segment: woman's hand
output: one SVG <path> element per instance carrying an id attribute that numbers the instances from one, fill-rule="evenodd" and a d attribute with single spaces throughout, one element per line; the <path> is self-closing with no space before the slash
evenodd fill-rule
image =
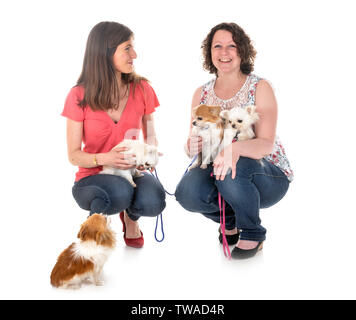
<path id="1" fill-rule="evenodd" d="M 190 157 L 192 157 L 196 155 L 202 151 L 202 138 L 199 136 L 192 135 L 188 137 L 188 138 L 186 146 L 187 146 L 187 155 Z"/>
<path id="2" fill-rule="evenodd" d="M 234 144 L 231 144 L 228 146 L 219 153 L 215 159 L 213 164 L 214 168 L 214 173 L 216 180 L 224 180 L 224 179 L 227 174 L 229 169 L 231 169 L 232 179 L 234 179 L 236 175 L 236 165 L 240 157 L 240 155 L 234 150 L 233 145 Z"/>
<path id="3" fill-rule="evenodd" d="M 129 150 L 125 147 L 118 147 L 106 153 L 97 154 L 97 160 L 99 165 L 105 165 L 113 167 L 124 170 L 134 168 L 136 165 L 135 155 L 131 154 L 125 154 L 124 151 Z"/>

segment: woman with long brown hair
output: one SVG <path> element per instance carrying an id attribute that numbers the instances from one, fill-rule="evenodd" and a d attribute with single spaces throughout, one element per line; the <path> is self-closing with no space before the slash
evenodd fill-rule
<path id="1" fill-rule="evenodd" d="M 70 91 L 67 97 L 62 115 L 67 117 L 67 142 L 69 161 L 78 168 L 72 192 L 79 207 L 92 213 L 116 214 L 120 212 L 120 218 L 123 224 L 124 240 L 128 246 L 137 247 L 142 247 L 144 243 L 143 235 L 136 221 L 142 216 L 156 216 L 162 212 L 165 206 L 165 193 L 161 185 L 150 175 L 145 173 L 142 177 L 135 178 L 136 188 L 133 188 L 127 180 L 119 176 L 104 174 L 99 174 L 104 165 L 124 169 L 129 169 L 135 167 L 135 160 L 133 156 L 123 154 L 125 148 L 111 149 L 124 139 L 138 139 L 141 129 L 146 143 L 157 145 L 152 115 L 159 103 L 154 91 L 146 79 L 134 73 L 134 60 L 137 56 L 134 48 L 132 31 L 127 27 L 119 23 L 113 22 L 102 22 L 93 27 L 89 35 L 87 42 L 82 71 L 76 85 Z"/>

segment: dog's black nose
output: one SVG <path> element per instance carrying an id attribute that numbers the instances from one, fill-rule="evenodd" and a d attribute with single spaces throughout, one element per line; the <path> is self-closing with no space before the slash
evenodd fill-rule
<path id="1" fill-rule="evenodd" d="M 232 128 L 234 128 L 235 130 L 236 126 L 235 123 L 234 125 L 233 123 Z"/>
<path id="2" fill-rule="evenodd" d="M 193 120 L 192 125 L 196 126 L 196 121 L 194 121 Z"/>

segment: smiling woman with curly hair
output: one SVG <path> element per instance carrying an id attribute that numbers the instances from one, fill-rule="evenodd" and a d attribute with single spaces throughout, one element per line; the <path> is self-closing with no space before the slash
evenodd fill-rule
<path id="1" fill-rule="evenodd" d="M 256 51 L 253 46 L 249 37 L 244 31 L 241 27 L 234 23 L 221 23 L 213 28 L 202 43 L 203 55 L 204 60 L 203 65 L 204 69 L 209 72 L 218 76 L 218 70 L 214 65 L 212 61 L 211 49 L 213 38 L 215 34 L 218 30 L 225 30 L 230 32 L 232 36 L 233 41 L 237 46 L 239 55 L 241 60 L 240 69 L 243 74 L 247 75 L 251 73 L 254 69 L 254 62 L 256 55 Z"/>
<path id="2" fill-rule="evenodd" d="M 178 185 L 175 193 L 177 201 L 187 210 L 200 213 L 218 223 L 220 222 L 218 196 L 219 192 L 226 202 L 226 233 L 224 225 L 219 230 L 219 239 L 222 244 L 236 245 L 231 254 L 233 258 L 239 259 L 252 257 L 261 249 L 266 236 L 266 230 L 261 224 L 259 208 L 266 208 L 272 206 L 284 197 L 293 178 L 293 174 L 283 148 L 279 140 L 276 136 L 277 116 L 277 103 L 272 88 L 269 83 L 256 75 L 252 74 L 256 52 L 249 37 L 240 26 L 234 23 L 222 23 L 212 28 L 202 44 L 204 69 L 217 76 L 194 92 L 192 108 L 200 104 L 215 106 L 220 106 L 222 111 L 238 107 L 244 108 L 250 105 L 256 105 L 256 110 L 260 119 L 254 126 L 255 139 L 233 142 L 224 148 L 206 169 L 197 167 L 189 171 L 182 179 Z M 190 158 L 202 151 L 202 138 L 189 133 L 186 149 Z"/>

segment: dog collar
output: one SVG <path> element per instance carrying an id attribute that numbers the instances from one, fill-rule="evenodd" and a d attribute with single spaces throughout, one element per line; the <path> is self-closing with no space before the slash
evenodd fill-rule
<path id="1" fill-rule="evenodd" d="M 240 131 L 238 131 L 232 141 L 233 142 L 239 141 L 238 140 L 238 136 L 240 133 Z"/>

